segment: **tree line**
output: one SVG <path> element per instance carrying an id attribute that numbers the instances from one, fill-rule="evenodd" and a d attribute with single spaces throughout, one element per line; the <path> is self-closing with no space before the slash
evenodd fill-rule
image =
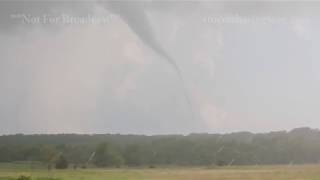
<path id="1" fill-rule="evenodd" d="M 316 163 L 320 162 L 320 132 L 318 129 L 302 128 L 298 128 L 290 131 L 281 131 L 266 133 L 260 133 L 256 134 L 248 132 L 243 132 L 224 134 L 204 134 L 176 135 L 156 135 L 152 136 L 136 135 L 103 134 L 87 135 L 68 134 L 48 135 L 25 135 L 21 134 L 0 136 L 0 162 L 14 162 L 18 161 L 41 162 L 57 168 L 65 168 L 69 166 L 84 168 L 89 165 L 93 165 L 99 167 L 143 166 L 152 167 L 172 165 L 185 166 L 210 166 L 215 165 L 219 166 L 230 165 L 251 165 L 274 164 L 293 164 Z"/>

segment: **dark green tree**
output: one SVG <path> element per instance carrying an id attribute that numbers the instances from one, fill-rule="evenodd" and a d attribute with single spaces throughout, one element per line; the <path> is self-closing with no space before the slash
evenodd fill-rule
<path id="1" fill-rule="evenodd" d="M 118 167 L 122 164 L 123 164 L 123 159 L 121 155 L 115 151 L 115 150 L 110 144 L 106 143 L 102 143 L 97 146 L 96 151 L 93 162 L 96 166 L 101 167 L 115 166 Z"/>

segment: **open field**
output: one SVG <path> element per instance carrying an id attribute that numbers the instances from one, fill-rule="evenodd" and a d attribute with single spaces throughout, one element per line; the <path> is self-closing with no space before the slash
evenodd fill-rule
<path id="1" fill-rule="evenodd" d="M 18 176 L 23 175 L 32 176 L 33 179 L 40 179 L 50 177 L 65 180 L 209 180 L 213 179 L 222 180 L 240 180 L 238 179 L 247 180 L 320 180 L 320 165 L 305 165 L 303 166 L 249 166 L 217 168 L 213 169 L 203 168 L 172 168 L 150 169 L 85 169 L 71 170 L 73 169 L 65 170 L 53 170 L 50 174 L 47 170 L 38 168 L 33 170 L 24 167 L 0 166 L 0 180 L 20 177 Z"/>

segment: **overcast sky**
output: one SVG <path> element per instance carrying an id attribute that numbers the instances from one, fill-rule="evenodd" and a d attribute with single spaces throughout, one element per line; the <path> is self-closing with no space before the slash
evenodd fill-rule
<path id="1" fill-rule="evenodd" d="M 63 3 L 59 2 L 43 3 L 0 2 L 0 134 L 25 133 L 109 133 L 162 134 L 202 132 L 215 133 L 241 131 L 262 132 L 278 130 L 288 130 L 296 127 L 307 126 L 320 129 L 320 38 L 319 34 L 320 28 L 319 3 L 250 3 L 168 2 L 164 3 L 148 1 L 136 3 Z"/>

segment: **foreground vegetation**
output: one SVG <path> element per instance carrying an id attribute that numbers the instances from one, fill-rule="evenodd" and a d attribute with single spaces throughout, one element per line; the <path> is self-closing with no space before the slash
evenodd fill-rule
<path id="1" fill-rule="evenodd" d="M 320 165 L 302 165 L 306 164 L 318 164 L 320 160 L 320 131 L 316 129 L 300 128 L 288 132 L 284 131 L 256 134 L 245 132 L 226 134 L 193 134 L 185 136 L 181 135 L 165 135 L 155 136 L 133 135 L 112 135 L 108 134 L 94 135 L 61 134 L 57 135 L 16 135 L 0 136 L 0 180 L 210 180 L 214 179 L 223 180 L 320 180 Z"/>
<path id="2" fill-rule="evenodd" d="M 45 169 L 38 168 L 32 169 L 15 166 L 0 166 L 0 180 L 16 180 L 23 175 L 32 178 L 32 180 L 210 180 L 214 179 L 221 180 L 320 180 L 320 166 L 316 165 L 286 166 L 234 166 L 226 167 L 204 168 L 164 168 L 148 169 L 146 168 L 136 169 L 82 169 L 74 170 L 70 169 L 66 170 L 53 170 L 49 172 Z"/>
<path id="3" fill-rule="evenodd" d="M 77 169 L 84 167 L 88 164 L 93 164 L 97 167 L 106 167 L 110 168 L 123 167 L 137 167 L 182 166 L 188 167 L 207 166 L 250 165 L 291 164 L 297 165 L 300 164 L 316 164 L 320 162 L 320 131 L 316 129 L 300 128 L 288 132 L 282 131 L 259 134 L 244 132 L 225 134 L 191 134 L 186 136 L 180 135 L 162 135 L 154 136 L 132 135 L 112 135 L 108 134 L 94 135 L 61 134 L 59 135 L 18 135 L 0 136 L 0 162 L 9 162 L 24 161 L 40 162 L 48 165 L 48 168 L 56 168 L 61 169 L 65 168 L 69 165 L 75 165 Z"/>

